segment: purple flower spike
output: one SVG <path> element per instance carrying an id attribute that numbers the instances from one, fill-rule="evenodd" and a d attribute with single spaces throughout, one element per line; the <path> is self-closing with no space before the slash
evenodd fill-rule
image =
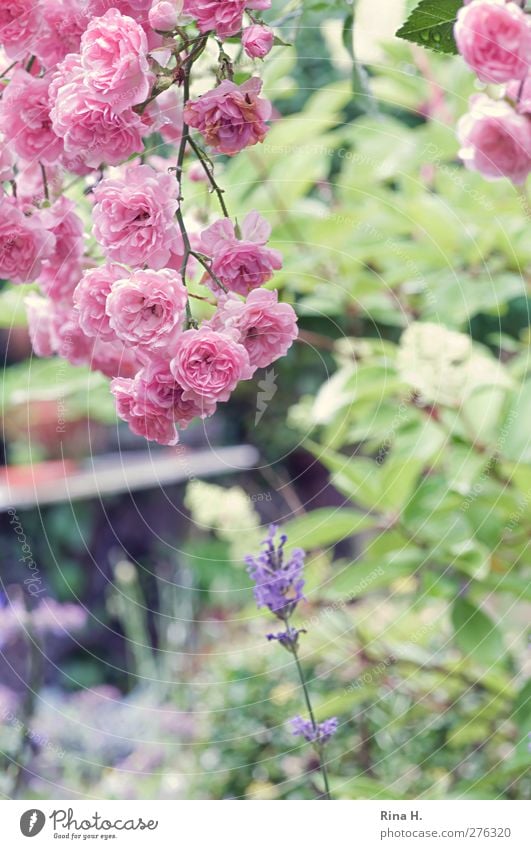
<path id="1" fill-rule="evenodd" d="M 266 607 L 279 618 L 285 620 L 291 615 L 299 601 L 304 597 L 302 591 L 305 583 L 302 575 L 304 567 L 305 552 L 301 549 L 294 549 L 286 562 L 284 555 L 284 546 L 287 540 L 286 535 L 281 535 L 278 544 L 274 543 L 278 529 L 276 525 L 271 525 L 267 539 L 263 541 L 264 551 L 255 557 L 250 555 L 245 558 L 249 574 L 256 584 L 254 591 L 257 607 Z"/>
<path id="2" fill-rule="evenodd" d="M 285 632 L 273 633 L 267 634 L 267 639 L 270 641 L 276 640 L 285 648 L 289 651 L 293 651 L 293 649 L 297 647 L 299 634 L 307 632 L 303 629 L 298 629 L 288 626 Z"/>
<path id="3" fill-rule="evenodd" d="M 314 726 L 310 720 L 305 720 L 300 715 L 291 720 L 292 732 L 295 736 L 301 736 L 308 742 L 318 745 L 323 745 L 328 742 L 338 729 L 338 721 L 336 717 L 329 718 Z"/>

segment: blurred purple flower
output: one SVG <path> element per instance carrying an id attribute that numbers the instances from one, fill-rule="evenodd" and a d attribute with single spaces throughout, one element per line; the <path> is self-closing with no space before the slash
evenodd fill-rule
<path id="1" fill-rule="evenodd" d="M 314 726 L 311 720 L 305 720 L 300 715 L 291 720 L 292 732 L 295 736 L 301 736 L 308 742 L 319 745 L 326 744 L 336 732 L 338 728 L 338 721 L 336 717 L 332 717 Z"/>
<path id="2" fill-rule="evenodd" d="M 306 633 L 305 629 L 297 629 L 287 625 L 285 632 L 271 633 L 267 635 L 267 639 L 270 641 L 277 640 L 282 646 L 290 651 L 297 647 L 299 634 Z"/>
<path id="3" fill-rule="evenodd" d="M 292 614 L 298 602 L 304 598 L 302 591 L 305 583 L 302 575 L 304 567 L 305 552 L 301 549 L 294 549 L 289 559 L 285 560 L 284 551 L 284 546 L 287 541 L 286 535 L 281 535 L 277 545 L 275 541 L 278 529 L 277 525 L 270 525 L 268 536 L 263 542 L 264 550 L 257 557 L 250 555 L 245 558 L 249 575 L 255 583 L 254 596 L 258 607 L 266 607 L 280 619 L 285 620 Z M 280 635 L 272 638 L 280 639 Z"/>
<path id="4" fill-rule="evenodd" d="M 40 602 L 38 606 L 31 612 L 31 618 L 34 629 L 40 634 L 51 633 L 60 636 L 71 631 L 77 631 L 83 628 L 87 620 L 87 614 L 84 608 L 78 604 L 70 603 L 66 603 L 62 604 L 51 598 L 49 598 Z"/>
<path id="5" fill-rule="evenodd" d="M 50 634 L 61 636 L 72 631 L 78 631 L 85 625 L 87 618 L 86 611 L 79 605 L 71 603 L 62 604 L 51 598 L 41 601 L 30 612 L 18 597 L 1 604 L 0 609 L 0 649 L 7 647 L 25 634 L 32 631 L 40 637 Z"/>

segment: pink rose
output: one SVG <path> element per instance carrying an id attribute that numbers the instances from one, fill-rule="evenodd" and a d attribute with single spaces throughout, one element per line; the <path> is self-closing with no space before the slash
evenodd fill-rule
<path id="1" fill-rule="evenodd" d="M 35 78 L 21 69 L 17 69 L 3 94 L 0 106 L 0 128 L 18 156 L 29 161 L 37 160 L 47 164 L 55 163 L 63 152 L 63 142 L 52 129 L 48 94 L 49 78 Z"/>
<path id="2" fill-rule="evenodd" d="M 236 331 L 238 341 L 246 348 L 251 365 L 255 367 L 265 367 L 286 354 L 298 334 L 296 314 L 290 305 L 278 302 L 278 292 L 262 289 L 251 291 L 245 303 L 233 295 L 220 301 L 218 309 L 210 323 L 211 327 L 218 331 Z"/>
<path id="3" fill-rule="evenodd" d="M 118 377 L 128 378 L 134 376 L 138 371 L 141 365 L 136 357 L 135 352 L 118 339 L 110 341 L 104 341 L 99 336 L 92 340 L 92 346 L 89 357 L 87 362 L 91 369 L 99 371 L 107 377 L 111 378 Z"/>
<path id="4" fill-rule="evenodd" d="M 39 0 L 3 0 L 0 4 L 0 43 L 4 48 L 5 52 L 10 59 L 20 59 L 29 54 L 39 32 L 42 14 Z"/>
<path id="5" fill-rule="evenodd" d="M 512 2 L 506 3 L 502 0 L 476 0 L 459 10 L 455 27 L 455 37 L 459 51 L 467 63 L 483 82 L 501 83 L 514 79 L 521 79 L 527 74 L 531 55 L 531 27 L 528 17 L 519 6 Z"/>
<path id="6" fill-rule="evenodd" d="M 265 247 L 270 234 L 270 225 L 256 212 L 251 212 L 245 218 L 241 226 L 241 239 L 236 238 L 233 224 L 227 219 L 223 219 L 213 224 L 201 234 L 201 251 L 212 258 L 212 270 L 228 290 L 247 296 L 251 290 L 261 286 L 272 277 L 274 271 L 282 267 L 282 257 L 278 251 Z M 205 275 L 205 283 L 214 290 L 218 289 L 216 283 L 209 276 Z"/>
<path id="7" fill-rule="evenodd" d="M 42 219 L 38 213 L 28 216 L 23 214 L 13 198 L 5 196 L 0 199 L 0 278 L 9 280 L 13 283 L 31 282 L 41 273 L 43 260 L 49 257 L 54 249 L 55 237 L 43 227 Z"/>
<path id="8" fill-rule="evenodd" d="M 53 302 L 52 332 L 55 352 L 62 358 L 74 365 L 84 365 L 90 363 L 93 346 L 93 340 L 85 336 L 79 325 L 77 313 L 69 303 Z"/>
<path id="9" fill-rule="evenodd" d="M 50 88 L 51 119 L 54 132 L 64 140 L 65 153 L 71 169 L 82 173 L 85 166 L 96 168 L 103 163 L 117 165 L 134 154 L 143 151 L 143 137 L 148 131 L 141 118 L 131 107 L 117 113 L 112 106 L 97 99 L 84 84 L 78 57 L 69 55 L 58 68 L 51 81 Z"/>
<path id="10" fill-rule="evenodd" d="M 84 333 L 88 336 L 99 338 L 104 341 L 111 341 L 116 340 L 116 335 L 109 323 L 109 317 L 106 312 L 106 302 L 112 286 L 117 280 L 121 280 L 129 275 L 123 266 L 112 263 L 107 263 L 101 266 L 85 271 L 74 292 L 73 298 L 79 317 L 79 323 Z"/>
<path id="11" fill-rule="evenodd" d="M 129 278 L 120 280 L 113 284 L 106 303 L 106 311 L 109 318 L 109 325 L 120 339 L 129 344 L 153 351 L 167 348 L 181 328 L 185 315 L 187 300 L 187 293 L 180 275 L 174 271 L 166 269 L 160 271 L 144 270 L 137 270 Z"/>
<path id="12" fill-rule="evenodd" d="M 253 370 L 249 362 L 247 351 L 229 335 L 217 332 L 204 325 L 198 329 L 187 330 L 178 336 L 174 348 L 175 355 L 170 363 L 170 368 L 177 382 L 183 389 L 183 399 L 188 399 L 212 401 L 226 401 L 240 380 L 246 380 L 252 376 Z"/>
<path id="13" fill-rule="evenodd" d="M 81 266 L 84 250 L 84 224 L 75 211 L 76 204 L 62 195 L 50 209 L 42 210 L 42 220 L 46 227 L 55 237 L 55 247 L 53 253 L 43 261 L 41 273 L 38 280 L 41 287 L 47 295 L 53 299 L 63 299 L 70 298 L 80 278 L 82 270 Z"/>
<path id="14" fill-rule="evenodd" d="M 84 73 L 84 82 L 96 98 L 110 104 L 117 113 L 144 101 L 148 98 L 155 77 L 150 71 L 148 59 L 148 47 L 145 33 L 141 26 L 131 18 L 123 15 L 116 8 L 111 8 L 103 17 L 93 19 L 81 39 L 81 63 Z"/>
<path id="15" fill-rule="evenodd" d="M 149 12 L 149 21 L 150 25 L 154 30 L 164 32 L 172 32 L 178 24 L 183 10 L 184 0 L 155 0 Z"/>
<path id="16" fill-rule="evenodd" d="M 61 357 L 74 365 L 87 365 L 93 370 L 98 370 L 108 377 L 131 377 L 139 370 L 140 364 L 132 350 L 124 345 L 120 340 L 104 341 L 99 338 L 93 338 L 86 336 L 79 324 L 79 312 L 68 303 L 47 301 L 51 305 L 52 315 L 52 328 L 51 337 L 54 351 Z"/>
<path id="17" fill-rule="evenodd" d="M 167 173 L 160 173 L 146 165 L 133 165 L 126 168 L 123 179 L 104 179 L 94 191 L 95 205 L 93 214 L 94 222 L 94 235 L 112 259 L 134 266 L 148 264 L 151 268 L 158 269 L 168 266 L 171 254 L 180 252 L 182 243 L 175 218 L 178 202 L 178 189 L 176 179 Z"/>
<path id="18" fill-rule="evenodd" d="M 54 312 L 53 303 L 48 299 L 42 297 L 34 292 L 25 297 L 25 304 L 28 323 L 28 329 L 34 353 L 40 357 L 49 357 L 54 353 L 53 330 L 53 318 Z"/>
<path id="19" fill-rule="evenodd" d="M 68 53 L 77 53 L 80 47 L 81 37 L 87 26 L 90 19 L 87 13 L 85 0 L 42 0 L 42 28 L 38 38 L 32 48 L 36 54 L 47 68 L 51 68 L 62 61 Z"/>
<path id="20" fill-rule="evenodd" d="M 233 155 L 247 147 L 263 141 L 268 130 L 266 123 L 271 114 L 271 106 L 270 102 L 258 96 L 262 86 L 262 81 L 254 76 L 239 86 L 230 81 L 225 80 L 213 90 L 201 96 L 195 101 L 190 101 L 185 105 L 184 116 L 187 123 L 202 134 L 207 144 L 219 153 Z"/>
<path id="21" fill-rule="evenodd" d="M 173 419 L 172 412 L 168 408 L 149 401 L 145 393 L 137 393 L 138 382 L 132 379 L 115 378 L 111 383 L 110 389 L 115 398 L 117 415 L 128 423 L 132 432 L 149 440 L 155 441 L 164 445 L 175 445 L 178 441 L 178 436 Z"/>
<path id="22" fill-rule="evenodd" d="M 92 17 L 102 17 L 110 9 L 115 8 L 123 14 L 131 17 L 142 24 L 147 23 L 148 13 L 152 0 L 86 0 L 88 14 Z"/>
<path id="23" fill-rule="evenodd" d="M 461 146 L 459 154 L 467 168 L 480 172 L 486 179 L 491 180 L 507 177 L 517 184 L 523 184 L 531 168 L 531 119 L 525 115 L 520 115 L 504 100 L 495 101 L 482 94 L 473 96 L 470 101 L 471 110 L 460 119 L 458 126 L 458 135 Z"/>
<path id="24" fill-rule="evenodd" d="M 243 29 L 242 40 L 242 45 L 246 54 L 252 58 L 263 58 L 269 53 L 273 45 L 274 39 L 274 34 L 272 30 L 266 26 L 262 25 L 253 25 Z"/>
<path id="25" fill-rule="evenodd" d="M 234 35 L 241 29 L 243 12 L 248 3 L 244 0 L 185 0 L 184 12 L 195 20 L 201 33 L 215 31 L 222 39 Z"/>
<path id="26" fill-rule="evenodd" d="M 198 399 L 192 398 L 186 401 L 183 397 L 183 388 L 178 384 L 169 367 L 168 359 L 153 359 L 137 374 L 136 385 L 137 397 L 142 398 L 145 403 L 150 403 L 166 409 L 170 411 L 179 428 L 184 429 L 196 418 L 204 418 L 213 414 L 216 408 L 216 403 L 207 399 Z"/>

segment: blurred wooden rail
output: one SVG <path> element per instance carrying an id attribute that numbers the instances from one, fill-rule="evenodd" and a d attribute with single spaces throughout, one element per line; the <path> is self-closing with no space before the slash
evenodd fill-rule
<path id="1" fill-rule="evenodd" d="M 181 483 L 197 478 L 228 474 L 252 468 L 258 460 L 258 451 L 250 445 L 235 446 L 196 451 L 179 446 L 173 448 L 148 451 L 130 451 L 97 456 L 82 463 L 77 463 L 69 460 L 39 463 L 23 467 L 5 467 L 0 470 L 0 513 L 12 508 L 30 508 L 35 506 L 99 497 Z"/>

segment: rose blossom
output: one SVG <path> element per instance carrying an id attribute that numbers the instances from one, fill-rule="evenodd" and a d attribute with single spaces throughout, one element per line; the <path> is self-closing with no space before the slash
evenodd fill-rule
<path id="1" fill-rule="evenodd" d="M 251 365 L 255 367 L 265 367 L 286 354 L 293 341 L 298 336 L 297 318 L 293 308 L 287 303 L 278 303 L 278 292 L 262 289 L 251 291 L 245 303 L 233 295 L 220 301 L 218 309 L 210 323 L 211 327 L 216 330 L 236 330 L 238 340 L 247 350 Z"/>
<path id="2" fill-rule="evenodd" d="M 97 337 L 104 341 L 111 341 L 116 339 L 116 335 L 109 324 L 109 317 L 106 312 L 106 302 L 113 283 L 126 277 L 128 273 L 123 266 L 113 263 L 107 263 L 101 266 L 85 271 L 73 294 L 73 300 L 79 316 L 79 323 L 85 335 Z"/>
<path id="3" fill-rule="evenodd" d="M 28 329 L 34 353 L 40 357 L 49 357 L 54 353 L 53 334 L 52 328 L 54 311 L 53 304 L 50 300 L 35 293 L 31 293 L 24 299 L 28 323 Z"/>
<path id="4" fill-rule="evenodd" d="M 144 31 L 140 25 L 130 17 L 122 15 L 116 8 L 110 8 L 103 17 L 93 19 L 87 28 L 81 39 L 81 63 L 84 73 L 84 82 L 97 99 L 111 104 L 117 113 L 142 102 L 148 98 L 155 77 L 149 69 L 147 40 Z"/>
<path id="5" fill-rule="evenodd" d="M 140 366 L 134 352 L 118 339 L 109 342 L 86 336 L 79 324 L 79 312 L 67 302 L 56 302 L 48 301 L 52 312 L 52 329 L 51 334 L 54 351 L 61 357 L 74 365 L 87 365 L 93 370 L 98 370 L 108 377 L 130 377 L 136 373 Z"/>
<path id="6" fill-rule="evenodd" d="M 38 160 L 46 164 L 54 164 L 63 152 L 63 142 L 55 133 L 52 128 L 48 98 L 49 78 L 35 78 L 22 69 L 17 69 L 3 94 L 0 104 L 0 128 L 18 156 L 28 161 Z"/>
<path id="7" fill-rule="evenodd" d="M 116 112 L 111 105 L 98 100 L 84 83 L 78 56 L 69 54 L 59 66 L 52 79 L 50 86 L 51 119 L 54 132 L 64 140 L 65 153 L 71 167 L 77 172 L 87 166 L 97 168 L 102 162 L 115 166 L 132 155 L 143 150 L 143 136 L 149 131 L 138 114 L 129 108 Z"/>
<path id="8" fill-rule="evenodd" d="M 132 432 L 149 440 L 155 441 L 164 445 L 175 445 L 178 441 L 178 436 L 173 419 L 171 410 L 164 406 L 159 405 L 150 401 L 145 393 L 137 394 L 137 381 L 132 379 L 116 378 L 111 381 L 110 389 L 115 398 L 117 415 L 127 422 Z"/>
<path id="9" fill-rule="evenodd" d="M 203 95 L 195 101 L 190 101 L 185 105 L 184 114 L 185 119 L 190 126 L 198 130 L 204 136 L 206 143 L 219 153 L 233 155 L 247 147 L 263 141 L 268 130 L 266 123 L 271 114 L 271 106 L 270 102 L 258 96 L 263 82 L 254 76 L 239 86 L 228 80 L 224 80 L 219 86 Z"/>
<path id="10" fill-rule="evenodd" d="M 42 211 L 42 220 L 46 227 L 55 237 L 55 245 L 53 253 L 43 261 L 42 270 L 38 280 L 41 287 L 52 299 L 69 298 L 78 282 L 81 275 L 81 264 L 84 251 L 84 226 L 82 220 L 75 213 L 76 204 L 62 195 L 51 208 Z"/>
<path id="11" fill-rule="evenodd" d="M 137 397 L 145 399 L 145 402 L 155 404 L 172 412 L 172 416 L 179 428 L 184 429 L 197 417 L 204 418 L 213 414 L 216 408 L 216 402 L 205 399 L 198 399 L 192 398 L 186 401 L 183 397 L 183 389 L 177 382 L 170 369 L 168 360 L 164 358 L 151 360 L 138 374 L 136 380 L 136 389 Z"/>
<path id="12" fill-rule="evenodd" d="M 93 340 L 85 336 L 79 325 L 77 314 L 72 306 L 65 302 L 51 302 L 53 306 L 52 331 L 55 352 L 62 358 L 74 365 L 84 365 L 90 362 L 93 345 Z"/>
<path id="13" fill-rule="evenodd" d="M 13 198 L 6 196 L 0 199 L 0 278 L 16 283 L 32 282 L 41 272 L 43 262 L 53 251 L 55 243 L 55 237 L 45 229 L 39 213 L 35 213 L 31 216 L 25 216 L 19 208 Z"/>
<path id="14" fill-rule="evenodd" d="M 184 9 L 185 13 L 193 18 L 196 22 L 200 32 L 205 33 L 214 30 L 222 39 L 234 35 L 241 29 L 243 13 L 246 5 L 245 0 L 208 0 L 185 0 Z"/>
<path id="15" fill-rule="evenodd" d="M 252 25 L 244 29 L 242 35 L 242 45 L 246 54 L 252 58 L 263 58 L 269 53 L 273 45 L 274 39 L 274 34 L 272 30 L 266 26 L 260 25 Z"/>
<path id="16" fill-rule="evenodd" d="M 174 348 L 175 355 L 170 363 L 170 368 L 179 385 L 183 387 L 183 399 L 204 399 L 208 401 L 226 401 L 240 380 L 246 380 L 252 376 L 253 370 L 250 365 L 247 351 L 229 335 L 217 332 L 204 325 L 198 329 L 187 330 L 178 336 Z"/>
<path id="17" fill-rule="evenodd" d="M 77 53 L 80 47 L 81 37 L 87 26 L 90 19 L 87 13 L 85 0 L 42 0 L 42 29 L 32 49 L 47 68 L 51 68 L 63 60 L 68 53 Z"/>
<path id="18" fill-rule="evenodd" d="M 148 264 L 151 268 L 159 269 L 168 265 L 172 253 L 180 253 L 181 241 L 175 216 L 178 205 L 178 188 L 176 180 L 168 173 L 160 173 L 147 165 L 133 165 L 126 168 L 123 179 L 103 179 L 94 191 L 95 205 L 93 215 L 95 236 L 109 257 L 132 266 Z"/>
<path id="19" fill-rule="evenodd" d="M 270 0 L 220 0 L 185 0 L 184 12 L 195 20 L 199 29 L 203 33 L 214 31 L 222 38 L 234 35 L 241 29 L 243 12 L 247 8 L 259 10 L 264 10 L 269 8 L 271 4 Z"/>
<path id="20" fill-rule="evenodd" d="M 155 30 L 163 32 L 169 32 L 175 29 L 178 23 L 183 10 L 184 0 L 155 0 L 149 12 L 149 22 L 151 27 Z"/>
<path id="21" fill-rule="evenodd" d="M 521 8 L 512 2 L 506 3 L 502 0 L 476 0 L 459 10 L 455 27 L 455 37 L 460 54 L 483 82 L 502 83 L 514 79 L 520 79 L 526 75 L 531 57 L 531 28 L 528 17 Z"/>
<path id="22" fill-rule="evenodd" d="M 187 300 L 187 294 L 180 275 L 174 271 L 165 269 L 160 271 L 144 270 L 137 270 L 129 278 L 120 280 L 113 284 L 106 302 L 106 312 L 109 318 L 109 324 L 119 338 L 131 345 L 140 346 L 148 350 L 165 348 L 180 330 L 185 315 Z"/>
<path id="23" fill-rule="evenodd" d="M 92 344 L 88 364 L 92 370 L 97 370 L 101 372 L 106 376 L 110 378 L 119 377 L 127 378 L 132 377 L 137 373 L 141 365 L 136 357 L 135 352 L 118 339 L 110 341 L 105 341 L 98 337 L 91 340 Z"/>
<path id="24" fill-rule="evenodd" d="M 39 0 L 3 0 L 0 4 L 0 43 L 4 48 L 5 52 L 10 59 L 20 59 L 29 54 L 31 45 L 35 40 L 41 25 L 41 10 Z"/>
<path id="25" fill-rule="evenodd" d="M 230 220 L 223 219 L 213 224 L 201 234 L 201 250 L 212 259 L 212 271 L 229 290 L 244 295 L 267 282 L 282 265 L 282 257 L 278 251 L 265 247 L 270 234 L 270 225 L 256 212 L 251 212 L 244 219 L 241 228 L 242 239 L 236 238 L 234 227 Z M 214 290 L 218 289 L 215 281 L 205 275 L 205 282 Z"/>
<path id="26" fill-rule="evenodd" d="M 517 184 L 523 183 L 531 169 L 531 121 L 527 116 L 518 114 L 506 101 L 494 101 L 485 95 L 481 94 L 472 97 L 470 101 L 471 110 L 460 119 L 458 126 L 458 135 L 461 145 L 459 154 L 468 169 L 478 171 L 488 180 L 507 177 Z"/>
<path id="27" fill-rule="evenodd" d="M 147 23 L 148 13 L 152 0 L 86 0 L 88 14 L 92 17 L 102 17 L 110 8 L 115 8 L 123 14 L 129 16 L 142 24 Z"/>

